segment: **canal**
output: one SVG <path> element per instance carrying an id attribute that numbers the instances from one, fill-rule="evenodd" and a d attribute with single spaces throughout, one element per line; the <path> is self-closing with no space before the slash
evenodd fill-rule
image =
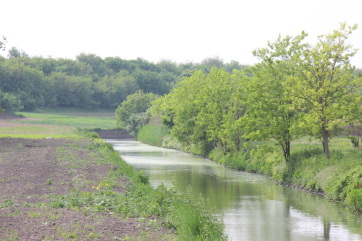
<path id="1" fill-rule="evenodd" d="M 352 241 L 362 241 L 362 215 L 355 213 L 336 203 L 328 201 L 325 197 L 278 185 L 261 175 L 240 172 L 226 168 L 212 161 L 179 151 L 150 146 L 133 140 L 107 140 L 119 152 L 123 159 L 138 171 L 143 170 L 149 177 L 151 185 L 156 187 L 162 183 L 167 186 L 173 186 L 180 192 L 191 190 L 196 195 L 208 200 L 208 204 L 225 223 L 225 233 L 230 240 L 258 241 L 262 240 L 275 241 L 307 241 L 311 240 Z"/>

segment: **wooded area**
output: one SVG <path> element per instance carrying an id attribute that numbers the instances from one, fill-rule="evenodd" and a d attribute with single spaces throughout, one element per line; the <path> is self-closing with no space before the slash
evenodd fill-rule
<path id="1" fill-rule="evenodd" d="M 289 162 L 291 151 L 291 141 L 304 136 L 310 136 L 321 140 L 325 156 L 330 159 L 329 140 L 340 133 L 348 127 L 360 126 L 361 114 L 361 98 L 362 74 L 350 64 L 350 59 L 357 51 L 347 43 L 348 36 L 358 27 L 341 24 L 340 28 L 329 34 L 320 36 L 318 43 L 313 46 L 305 42 L 307 34 L 303 32 L 297 36 L 280 37 L 274 42 L 269 42 L 267 47 L 254 51 L 254 55 L 260 59 L 260 63 L 242 71 L 236 70 L 231 74 L 221 69 L 214 68 L 208 73 L 198 71 L 183 81 L 169 94 L 157 100 L 151 108 L 155 116 L 160 115 L 165 123 L 171 130 L 171 134 L 185 145 L 195 145 L 199 147 L 202 154 L 208 155 L 211 150 L 217 148 L 223 149 L 224 153 L 237 152 L 242 148 L 246 148 L 247 140 L 267 140 L 274 139 L 282 149 L 285 160 Z"/>
<path id="2" fill-rule="evenodd" d="M 58 59 L 39 57 L 29 57 L 24 51 L 13 48 L 8 50 L 7 58 L 0 56 L 0 107 L 7 111 L 17 111 L 22 110 L 31 111 L 39 107 L 74 107 L 88 109 L 100 108 L 109 109 L 116 109 L 119 104 L 125 100 L 127 96 L 139 90 L 145 93 L 153 93 L 160 96 L 169 93 L 173 86 L 185 76 L 190 76 L 197 68 L 207 72 L 213 67 L 220 67 L 230 72 L 234 69 L 244 68 L 236 61 L 225 63 L 219 58 L 208 58 L 200 63 L 188 63 L 178 64 L 168 60 L 163 60 L 157 63 L 153 63 L 141 58 L 133 60 L 125 60 L 119 57 L 110 57 L 102 58 L 93 54 L 80 53 L 75 60 L 67 59 Z M 1 41 L 0 49 L 5 50 L 5 41 Z"/>

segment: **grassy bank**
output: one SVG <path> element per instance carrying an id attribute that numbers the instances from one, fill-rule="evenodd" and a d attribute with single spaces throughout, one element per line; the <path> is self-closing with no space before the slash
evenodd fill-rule
<path id="1" fill-rule="evenodd" d="M 102 156 L 103 161 L 111 164 L 116 167 L 111 170 L 107 179 L 99 183 L 96 188 L 103 191 L 97 194 L 91 193 L 73 193 L 67 196 L 62 196 L 55 200 L 53 206 L 58 206 L 70 208 L 79 207 L 85 207 L 93 209 L 97 211 L 120 213 L 129 217 L 144 217 L 157 216 L 162 218 L 162 225 L 174 230 L 177 236 L 172 239 L 179 240 L 224 240 L 223 233 L 223 227 L 220 221 L 213 217 L 204 207 L 204 205 L 193 199 L 191 195 L 180 195 L 172 189 L 168 189 L 161 185 L 157 189 L 153 189 L 148 183 L 148 178 L 142 172 L 136 173 L 133 168 L 120 158 L 118 153 L 114 151 L 111 145 L 105 143 L 99 139 L 95 139 L 91 148 L 95 148 Z M 131 183 L 123 193 L 114 192 L 113 189 L 119 179 L 124 176 L 128 177 Z M 73 200 L 76 196 L 76 201 Z"/>
<path id="2" fill-rule="evenodd" d="M 23 203 L 17 202 L 9 197 L 0 202 L 1 210 L 6 211 L 6 216 L 23 215 L 35 222 L 33 229 L 40 224 L 38 218 L 53 217 L 57 219 L 67 209 L 77 216 L 78 222 L 91 219 L 97 222 L 86 227 L 79 225 L 72 225 L 66 231 L 56 230 L 58 236 L 50 237 L 78 240 L 102 240 L 102 233 L 98 233 L 95 227 L 102 218 L 116 220 L 126 220 L 135 219 L 142 233 L 128 234 L 121 240 L 146 240 L 150 239 L 163 240 L 226 240 L 223 234 L 223 224 L 211 215 L 204 204 L 193 198 L 191 194 L 180 195 L 174 189 L 168 189 L 161 185 L 157 189 L 153 189 L 148 183 L 148 178 L 142 173 L 136 173 L 133 168 L 126 163 L 112 147 L 101 139 L 97 138 L 97 133 L 78 130 L 82 127 L 93 128 L 100 128 L 113 127 L 109 117 L 104 117 L 90 113 L 80 116 L 68 116 L 61 113 L 53 114 L 19 113 L 32 119 L 23 119 L 1 120 L 0 137 L 8 140 L 17 137 L 30 139 L 31 143 L 37 143 L 37 138 L 43 142 L 47 140 L 56 142 L 55 138 L 62 140 L 67 140 L 66 144 L 57 148 L 57 163 L 63 167 L 69 169 L 69 173 L 76 175 L 69 181 L 58 183 L 53 179 L 45 181 L 47 188 L 53 190 L 57 187 L 62 188 L 64 183 L 73 187 L 69 192 L 59 195 L 52 194 L 44 196 L 44 201 L 33 203 Z M 82 168 L 89 163 L 109 166 L 108 173 L 96 181 L 88 179 L 88 174 L 82 174 Z M 14 230 L 9 230 L 4 240 L 12 240 L 23 236 L 18 236 Z M 27 211 L 21 211 L 25 208 L 32 208 L 34 215 L 28 215 Z M 167 228 L 168 232 L 157 234 L 161 228 Z M 20 145 L 27 149 L 34 144 Z M 47 223 L 55 220 L 42 220 Z M 14 214 L 12 210 L 18 210 Z"/>
<path id="3" fill-rule="evenodd" d="M 324 193 L 330 199 L 341 202 L 347 205 L 355 211 L 362 212 L 362 151 L 354 147 L 348 138 L 344 137 L 339 137 L 331 140 L 332 159 L 327 160 L 323 152 L 318 141 L 305 138 L 297 140 L 292 143 L 292 153 L 290 162 L 286 164 L 281 151 L 273 142 L 251 142 L 245 143 L 244 148 L 236 153 L 232 153 L 224 154 L 221 149 L 215 149 L 211 151 L 208 157 L 230 168 L 263 174 L 278 182 L 314 192 Z M 152 144 L 159 145 L 170 148 L 174 148 L 190 152 L 196 154 L 200 154 L 198 150 L 192 147 L 185 147 L 168 135 L 162 135 L 166 132 L 165 127 L 154 127 L 150 124 L 141 129 L 137 138 L 138 140 Z"/>

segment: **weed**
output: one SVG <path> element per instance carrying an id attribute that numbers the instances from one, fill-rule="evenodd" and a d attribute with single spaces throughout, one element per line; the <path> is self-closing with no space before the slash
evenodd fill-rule
<path id="1" fill-rule="evenodd" d="M 18 237 L 18 233 L 17 235 L 14 230 L 10 230 L 8 234 L 5 236 L 5 240 L 8 241 L 15 241 L 20 240 L 19 235 Z"/>
<path id="2" fill-rule="evenodd" d="M 28 216 L 32 218 L 39 218 L 43 215 L 39 212 L 37 211 L 32 212 L 28 213 Z"/>
<path id="3" fill-rule="evenodd" d="M 88 238 L 92 239 L 96 239 L 100 237 L 102 235 L 94 233 L 90 232 L 92 233 L 89 233 Z"/>
<path id="4" fill-rule="evenodd" d="M 6 199 L 1 205 L 0 203 L 0 208 L 5 208 L 6 207 L 13 206 L 14 205 L 14 201 L 10 199 Z"/>

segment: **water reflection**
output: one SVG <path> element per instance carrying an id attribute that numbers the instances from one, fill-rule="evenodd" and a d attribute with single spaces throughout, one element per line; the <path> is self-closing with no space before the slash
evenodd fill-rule
<path id="1" fill-rule="evenodd" d="M 126 141 L 108 140 L 121 154 L 124 159 L 138 170 L 143 170 L 150 178 L 151 185 L 156 186 L 163 184 L 167 186 L 174 185 L 178 191 L 185 192 L 190 186 L 194 194 L 208 199 L 210 207 L 215 209 L 224 220 L 226 233 L 230 240 L 248 240 L 252 241 L 259 240 L 297 241 L 320 240 L 339 240 L 362 241 L 362 215 L 354 213 L 335 203 L 330 202 L 323 197 L 276 185 L 263 176 L 230 170 L 211 161 L 178 151 L 149 146 L 135 141 Z"/>

